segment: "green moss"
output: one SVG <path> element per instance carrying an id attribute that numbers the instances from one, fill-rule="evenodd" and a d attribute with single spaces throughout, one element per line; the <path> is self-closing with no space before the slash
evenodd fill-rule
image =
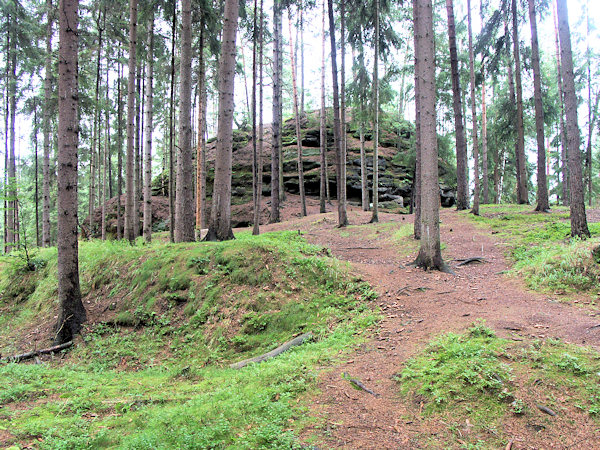
<path id="1" fill-rule="evenodd" d="M 528 343 L 498 338 L 492 330 L 479 321 L 463 334 L 448 333 L 433 340 L 421 353 L 407 361 L 397 377 L 400 393 L 414 405 L 424 420 L 441 421 L 448 424 L 443 441 L 449 444 L 459 439 L 475 446 L 480 438 L 485 440 L 485 448 L 496 448 L 504 445 L 513 437 L 505 433 L 505 423 L 516 417 L 526 423 L 532 420 L 541 420 L 537 405 L 542 405 L 561 415 L 564 410 L 575 408 L 596 419 L 600 411 L 600 389 L 598 383 L 598 375 L 600 368 L 600 354 L 589 348 L 566 344 L 557 339 L 533 340 Z M 467 437 L 457 431 L 466 421 L 473 428 Z M 561 425 L 547 422 L 548 427 Z"/>

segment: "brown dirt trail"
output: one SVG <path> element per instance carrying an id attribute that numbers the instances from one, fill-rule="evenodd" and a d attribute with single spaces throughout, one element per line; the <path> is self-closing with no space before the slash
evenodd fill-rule
<path id="1" fill-rule="evenodd" d="M 380 295 L 377 302 L 384 316 L 373 339 L 348 356 L 345 362 L 321 375 L 320 383 L 321 394 L 314 400 L 313 413 L 325 419 L 327 429 L 315 428 L 307 433 L 316 435 L 326 448 L 378 449 L 387 448 L 455 448 L 449 442 L 449 425 L 441 421 L 423 421 L 416 412 L 419 408 L 400 399 L 398 383 L 392 379 L 401 370 L 403 362 L 425 346 L 434 336 L 451 331 L 464 331 L 476 318 L 483 318 L 498 335 L 515 339 L 558 337 L 570 343 L 599 347 L 600 341 L 600 316 L 589 308 L 559 302 L 551 296 L 528 291 L 520 280 L 504 274 L 509 269 L 501 244 L 488 230 L 474 226 L 463 213 L 443 209 L 440 214 L 442 242 L 446 244 L 443 256 L 457 274 L 452 275 L 409 267 L 417 253 L 403 254 L 387 237 L 397 226 L 379 225 L 378 232 L 369 231 L 370 226 L 339 229 L 335 227 L 337 216 L 333 213 L 303 218 L 290 222 L 263 227 L 263 231 L 294 228 L 304 231 L 309 241 L 328 247 L 336 258 L 351 262 L 352 271 L 373 286 Z M 566 414 L 540 434 L 533 424 L 517 420 L 505 422 L 510 435 L 515 436 L 512 448 L 600 448 L 600 431 L 595 423 L 584 414 L 574 416 Z M 381 396 L 376 397 L 362 391 L 354 390 L 342 376 L 345 371 Z M 380 214 L 380 222 L 400 225 L 412 222 L 412 216 Z M 351 224 L 367 224 L 371 213 L 348 211 Z M 486 262 L 457 267 L 455 259 L 482 256 Z"/>

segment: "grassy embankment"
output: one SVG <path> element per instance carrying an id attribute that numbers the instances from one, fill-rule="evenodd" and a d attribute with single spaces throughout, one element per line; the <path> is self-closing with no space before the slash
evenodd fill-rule
<path id="1" fill-rule="evenodd" d="M 534 213 L 531 205 L 481 205 L 479 217 L 470 215 L 468 216 L 479 225 L 491 228 L 505 243 L 507 252 L 514 262 L 514 271 L 523 276 L 530 288 L 536 290 L 559 293 L 589 292 L 594 293 L 600 281 L 600 251 L 592 252 L 600 243 L 600 223 L 590 223 L 589 228 L 593 238 L 586 240 L 573 239 L 570 235 L 570 226 L 568 209 L 563 207 L 554 207 L 551 213 Z"/>
<path id="2" fill-rule="evenodd" d="M 319 371 L 360 342 L 362 333 L 378 320 L 368 303 L 376 296 L 368 285 L 350 277 L 345 266 L 329 257 L 323 249 L 309 244 L 295 232 L 278 232 L 254 237 L 242 232 L 235 241 L 220 243 L 169 244 L 158 242 L 149 245 L 91 241 L 80 245 L 82 291 L 90 320 L 75 348 L 62 359 L 56 358 L 39 364 L 0 364 L 0 445 L 33 445 L 44 448 L 122 447 L 131 448 L 267 448 L 296 446 L 298 430 L 309 420 L 303 394 L 315 388 Z M 0 269 L 0 340 L 4 356 L 27 348 L 28 335 L 40 326 L 48 340 L 51 336 L 49 326 L 56 313 L 56 249 L 41 250 L 35 257 L 37 271 L 27 271 L 21 261 L 2 261 Z M 227 364 L 266 352 L 301 332 L 312 331 L 314 340 L 267 362 L 235 371 Z"/>
<path id="3" fill-rule="evenodd" d="M 516 436 L 528 435 L 533 431 L 546 444 L 552 441 L 562 449 L 574 436 L 574 432 L 586 422 L 593 422 L 586 429 L 592 433 L 600 421 L 600 354 L 592 349 L 570 345 L 556 339 L 517 341 L 499 338 L 482 322 L 477 322 L 463 334 L 445 334 L 435 339 L 418 355 L 406 362 L 397 377 L 400 392 L 412 408 L 412 413 L 402 419 L 408 421 L 416 421 L 424 431 L 415 437 L 419 443 L 437 448 L 436 443 L 444 442 L 444 448 L 454 445 L 461 448 L 502 448 Z M 434 436 L 429 432 L 433 427 L 437 431 Z"/>

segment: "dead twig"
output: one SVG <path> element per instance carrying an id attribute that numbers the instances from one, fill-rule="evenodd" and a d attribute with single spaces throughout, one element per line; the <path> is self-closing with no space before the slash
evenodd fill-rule
<path id="1" fill-rule="evenodd" d="M 36 350 L 22 354 L 4 357 L 1 358 L 0 361 L 5 362 L 19 362 L 30 359 L 36 358 L 40 355 L 48 354 L 58 352 L 65 349 L 70 347 L 73 345 L 73 341 L 68 341 L 68 342 L 48 348 L 39 350 Z"/>
<path id="2" fill-rule="evenodd" d="M 551 416 L 555 416 L 558 414 L 549 408 L 543 405 L 536 403 L 536 407 L 541 411 Z"/>
<path id="3" fill-rule="evenodd" d="M 373 391 L 365 386 L 363 383 L 356 379 L 352 378 L 345 372 L 343 374 L 344 378 L 348 380 L 351 384 L 357 388 L 357 389 L 362 390 L 378 398 L 380 397 L 380 394 L 378 394 Z"/>
<path id="4" fill-rule="evenodd" d="M 466 265 L 474 263 L 479 263 L 488 262 L 482 257 L 470 257 L 472 258 L 458 259 L 454 260 L 457 261 L 462 261 L 455 267 L 460 267 Z"/>

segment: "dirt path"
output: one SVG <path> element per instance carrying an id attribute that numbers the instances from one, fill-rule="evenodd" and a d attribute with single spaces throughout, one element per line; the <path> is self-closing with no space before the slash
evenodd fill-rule
<path id="1" fill-rule="evenodd" d="M 595 311 L 559 302 L 552 297 L 527 291 L 519 280 L 507 277 L 504 273 L 508 268 L 500 243 L 486 230 L 478 229 L 462 215 L 450 210 L 442 210 L 441 240 L 447 245 L 443 258 L 455 268 L 456 276 L 407 267 L 416 255 L 403 256 L 377 233 L 369 235 L 366 227 L 349 227 L 346 232 L 335 229 L 336 217 L 332 214 L 308 217 L 294 222 L 294 227 L 304 230 L 309 241 L 329 247 L 337 258 L 351 262 L 353 271 L 371 284 L 381 296 L 377 301 L 385 315 L 374 340 L 364 345 L 344 363 L 323 375 L 320 384 L 322 394 L 315 401 L 313 413 L 326 417 L 327 430 L 312 430 L 332 448 L 448 448 L 442 437 L 447 424 L 405 419 L 415 415 L 415 405 L 407 405 L 398 398 L 398 384 L 392 379 L 401 369 L 402 363 L 420 349 L 434 336 L 449 331 L 462 331 L 478 318 L 483 318 L 501 337 L 557 337 L 571 343 L 598 346 L 600 342 L 600 328 L 591 328 L 600 323 Z M 563 425 L 542 435 L 514 422 L 515 448 L 565 448 L 558 441 L 565 442 L 565 434 L 573 448 L 597 448 L 591 443 L 600 441 L 600 434 L 589 440 L 590 433 L 596 433 L 594 422 L 573 423 L 565 418 Z M 357 378 L 381 396 L 377 397 L 353 389 L 340 377 L 344 371 Z M 370 213 L 352 210 L 349 214 L 351 224 L 365 224 L 370 218 Z M 457 267 L 453 259 L 483 256 L 487 262 Z M 381 222 L 412 223 L 412 217 L 382 214 Z M 289 224 L 270 225 L 267 229 L 289 228 Z M 582 438 L 586 443 L 578 445 Z"/>

